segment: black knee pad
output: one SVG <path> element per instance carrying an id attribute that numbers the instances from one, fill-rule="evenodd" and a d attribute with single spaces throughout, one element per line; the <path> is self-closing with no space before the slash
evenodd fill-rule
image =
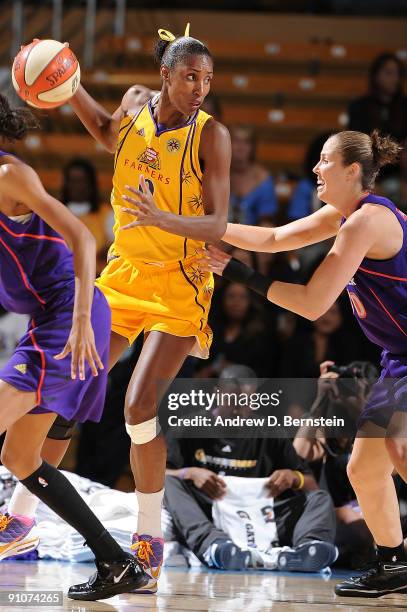
<path id="1" fill-rule="evenodd" d="M 47 438 L 58 440 L 66 440 L 71 438 L 74 432 L 76 425 L 76 421 L 73 420 L 69 421 L 58 415 L 54 422 L 47 435 Z"/>

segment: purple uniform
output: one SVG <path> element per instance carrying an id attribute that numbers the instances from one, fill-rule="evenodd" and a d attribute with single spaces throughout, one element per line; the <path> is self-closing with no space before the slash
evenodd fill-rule
<path id="1" fill-rule="evenodd" d="M 62 351 L 68 338 L 72 323 L 75 287 L 73 263 L 73 255 L 62 238 L 34 212 L 27 224 L 14 221 L 0 212 L 0 302 L 5 309 L 17 313 L 28 314 L 31 318 L 27 331 L 21 339 L 8 363 L 0 371 L 0 378 L 19 390 L 37 393 L 37 404 L 32 413 L 54 412 L 69 420 L 84 421 L 89 419 L 96 421 L 100 420 L 103 408 L 106 386 L 111 322 L 110 309 L 102 293 L 95 289 L 91 318 L 98 352 L 105 368 L 97 377 L 93 377 L 87 364 L 85 381 L 72 380 L 70 376 L 71 354 L 62 360 L 55 360 L 54 356 Z"/>
<path id="2" fill-rule="evenodd" d="M 356 273 L 349 283 L 347 289 L 354 313 L 363 331 L 368 338 L 383 349 L 381 362 L 382 370 L 379 380 L 373 387 L 370 398 L 361 416 L 359 425 L 368 420 L 386 428 L 394 411 L 407 411 L 407 217 L 389 199 L 369 194 L 360 201 L 358 209 L 366 203 L 377 204 L 389 208 L 397 218 L 403 230 L 404 239 L 401 249 L 394 257 L 384 260 L 363 259 Z"/>

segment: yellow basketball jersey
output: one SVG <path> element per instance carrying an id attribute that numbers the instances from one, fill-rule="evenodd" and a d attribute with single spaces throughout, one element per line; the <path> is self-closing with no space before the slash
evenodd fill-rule
<path id="1" fill-rule="evenodd" d="M 115 215 L 114 235 L 116 236 L 110 252 L 120 255 L 131 262 L 171 262 L 189 257 L 203 246 L 203 242 L 175 235 L 154 227 L 136 227 L 129 230 L 120 231 L 121 227 L 136 219 L 121 210 L 122 206 L 132 206 L 121 198 L 123 194 L 132 195 L 125 188 L 126 184 L 139 188 L 141 174 L 143 174 L 152 193 L 157 207 L 165 211 L 184 216 L 200 216 L 204 214 L 202 195 L 202 176 L 198 155 L 201 132 L 210 115 L 200 110 L 192 116 L 186 124 L 178 128 L 166 129 L 159 129 L 153 116 L 151 101 L 135 116 L 127 116 L 122 120 L 116 152 L 111 201 Z"/>

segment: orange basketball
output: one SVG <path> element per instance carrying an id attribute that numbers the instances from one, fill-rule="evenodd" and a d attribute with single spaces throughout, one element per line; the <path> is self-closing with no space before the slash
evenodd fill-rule
<path id="1" fill-rule="evenodd" d="M 22 47 L 14 60 L 12 68 L 12 79 L 13 85 L 18 95 L 30 105 L 39 108 L 53 108 L 64 104 L 76 91 L 80 82 L 80 68 L 79 63 L 75 55 L 69 47 L 59 41 L 34 39 L 32 43 Z"/>

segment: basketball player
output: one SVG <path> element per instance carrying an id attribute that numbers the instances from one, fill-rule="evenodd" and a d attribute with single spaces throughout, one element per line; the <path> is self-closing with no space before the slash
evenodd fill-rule
<path id="1" fill-rule="evenodd" d="M 112 311 L 110 368 L 140 333 L 144 332 L 144 346 L 130 382 L 125 401 L 126 428 L 131 440 L 131 464 L 135 480 L 139 510 L 137 530 L 133 537 L 133 550 L 150 576 L 150 582 L 140 592 L 155 593 L 163 557 L 163 541 L 161 527 L 161 510 L 166 462 L 166 447 L 157 422 L 157 409 L 164 389 L 157 390 L 158 381 L 172 381 L 189 353 L 206 359 L 211 341 L 211 332 L 207 320 L 213 288 L 213 275 L 200 269 L 197 254 L 207 240 L 215 243 L 225 232 L 229 195 L 230 139 L 227 129 L 199 109 L 209 91 L 213 73 L 213 60 L 204 43 L 190 37 L 188 27 L 185 36 L 177 38 L 165 30 L 160 30 L 156 53 L 162 79 L 162 89 L 156 96 L 142 86 L 131 87 L 125 94 L 119 108 L 111 115 L 81 87 L 71 100 L 72 107 L 93 137 L 115 155 L 111 202 L 115 213 L 115 239 L 109 253 L 108 264 L 96 284 L 105 295 Z M 66 447 L 66 440 L 56 440 L 70 435 L 50 430 L 54 456 L 59 455 L 54 446 Z M 132 204 L 131 212 L 137 209 L 140 219 L 134 223 L 123 196 L 135 196 L 137 204 Z M 143 220 L 142 206 L 149 206 L 155 220 Z M 236 569 L 248 555 L 236 554 L 231 561 Z"/>
<path id="2" fill-rule="evenodd" d="M 110 310 L 103 294 L 94 287 L 95 263 L 95 242 L 88 230 L 64 205 L 46 193 L 36 173 L 27 165 L 9 153 L 0 150 L 0 301 L 3 307 L 12 312 L 28 314 L 31 318 L 26 334 L 21 339 L 8 363 L 0 371 L 0 434 L 6 432 L 0 460 L 28 489 L 83 535 L 96 557 L 97 572 L 86 585 L 71 588 L 68 596 L 74 599 L 96 599 L 109 597 L 141 586 L 147 582 L 147 577 L 132 555 L 127 555 L 108 533 L 66 478 L 54 467 L 41 459 L 41 450 L 46 436 L 57 414 L 65 418 L 79 421 L 100 419 L 106 386 L 110 323 Z M 0 94 L 0 135 L 10 140 L 22 138 L 34 121 L 30 112 L 20 109 L 11 109 L 6 98 Z M 9 548 L 10 540 L 18 541 L 24 534 L 24 519 L 17 516 L 2 515 L 0 527 L 0 554 Z"/>
<path id="3" fill-rule="evenodd" d="M 305 286 L 273 281 L 215 249 L 210 250 L 208 268 L 236 282 L 242 282 L 274 303 L 311 320 L 317 319 L 331 306 L 346 286 L 354 313 L 367 337 L 383 349 L 381 375 L 360 418 L 359 430 L 348 467 L 348 473 L 365 520 L 374 537 L 377 548 L 377 562 L 373 568 L 359 576 L 338 584 L 335 593 L 344 596 L 378 597 L 391 593 L 407 593 L 407 557 L 403 544 L 397 497 L 392 477 L 394 468 L 407 483 L 407 447 L 406 432 L 407 390 L 407 218 L 389 199 L 372 194 L 375 180 L 381 166 L 396 161 L 400 147 L 388 137 L 380 137 L 376 131 L 370 136 L 354 131 L 343 131 L 329 138 L 323 146 L 320 159 L 315 168 L 318 197 L 327 204 L 314 214 L 284 226 L 272 229 L 229 224 L 223 240 L 237 247 L 260 252 L 272 252 L 295 249 L 335 236 L 335 244 Z"/>

